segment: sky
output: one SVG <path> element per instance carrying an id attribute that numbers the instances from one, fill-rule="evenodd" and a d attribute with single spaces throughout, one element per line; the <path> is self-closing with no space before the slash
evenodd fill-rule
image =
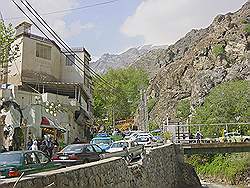
<path id="1" fill-rule="evenodd" d="M 116 54 L 124 51 L 131 47 L 135 47 L 148 44 L 157 45 L 169 45 L 174 43 L 192 29 L 197 29 L 207 27 L 212 22 L 214 17 L 219 14 L 224 14 L 228 12 L 233 12 L 239 9 L 247 0 L 28 0 L 33 6 L 45 19 L 68 44 L 73 47 L 84 47 L 91 53 L 93 61 L 105 53 Z M 12 23 L 14 26 L 26 19 L 10 0 L 0 0 L 0 10 L 6 23 Z M 55 14 L 45 15 L 49 13 L 68 9 L 76 9 Z M 34 25 L 32 32 L 39 34 Z M 99 3 L 106 3 L 101 5 L 91 6 Z M 93 7 L 83 8 L 78 8 L 89 6 Z"/>

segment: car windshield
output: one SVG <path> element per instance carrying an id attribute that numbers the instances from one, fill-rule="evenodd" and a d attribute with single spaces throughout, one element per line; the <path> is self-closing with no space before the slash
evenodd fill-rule
<path id="1" fill-rule="evenodd" d="M 15 164 L 20 164 L 21 162 L 21 153 L 2 153 L 4 154 L 0 154 L 0 165 L 4 165 Z"/>
<path id="2" fill-rule="evenodd" d="M 101 144 L 106 144 L 110 145 L 111 144 L 111 140 L 109 139 L 96 139 L 92 140 L 93 145 L 94 144 L 98 144 L 96 145 Z"/>
<path id="3" fill-rule="evenodd" d="M 149 138 L 147 137 L 139 137 L 138 139 L 137 137 L 137 142 L 148 142 L 149 140 Z"/>
<path id="4" fill-rule="evenodd" d="M 116 143 L 113 143 L 111 147 L 112 148 L 119 148 L 128 147 L 128 143 L 126 142 L 120 142 Z"/>
<path id="5" fill-rule="evenodd" d="M 83 150 L 83 146 L 81 145 L 70 145 L 66 147 L 60 152 L 69 153 L 78 153 L 82 151 Z"/>
<path id="6" fill-rule="evenodd" d="M 147 133 L 141 133 L 136 136 L 137 137 L 142 137 L 143 135 L 143 137 L 147 136 L 151 136 Z"/>

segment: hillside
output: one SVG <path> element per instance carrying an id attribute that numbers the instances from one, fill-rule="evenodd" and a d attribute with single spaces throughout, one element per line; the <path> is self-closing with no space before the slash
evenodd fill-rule
<path id="1" fill-rule="evenodd" d="M 150 71 L 155 66 L 155 62 L 144 61 L 147 59 L 151 59 L 146 56 L 158 56 L 157 62 L 159 71 L 152 78 L 148 93 L 156 102 L 150 114 L 150 119 L 154 119 L 161 123 L 165 119 L 167 113 L 174 122 L 176 119 L 175 109 L 178 101 L 186 98 L 190 99 L 192 108 L 193 109 L 203 103 L 206 96 L 216 85 L 232 80 L 250 80 L 250 55 L 249 51 L 250 47 L 250 4 L 248 1 L 241 9 L 234 13 L 229 13 L 225 15 L 218 15 L 209 27 L 201 30 L 193 30 L 166 50 L 160 53 L 148 54 L 136 62 L 133 66 L 143 68 Z"/>
<path id="2" fill-rule="evenodd" d="M 107 73 L 106 72 L 110 69 L 118 69 L 128 67 L 130 66 L 136 61 L 148 53 L 150 53 L 153 51 L 162 50 L 167 48 L 167 46 L 157 46 L 149 45 L 146 45 L 138 47 L 134 48 L 131 48 L 124 52 L 120 54 L 109 54 L 107 53 L 101 56 L 97 61 L 93 62 L 91 62 L 90 66 L 97 72 L 101 74 Z"/>
<path id="3" fill-rule="evenodd" d="M 176 111 L 177 103 L 183 99 L 189 99 L 192 111 L 203 103 L 205 98 L 214 87 L 222 83 L 233 80 L 250 80 L 250 55 L 249 51 L 250 47 L 250 3 L 246 2 L 237 12 L 224 15 L 217 15 L 210 26 L 206 28 L 197 30 L 192 30 L 174 44 L 168 47 L 154 47 L 150 45 L 136 48 L 132 48 L 123 53 L 118 55 L 104 54 L 100 59 L 90 64 L 98 73 L 105 73 L 110 69 L 117 69 L 127 67 L 133 67 L 143 69 L 149 73 L 150 79 L 150 85 L 148 89 L 148 97 L 151 105 L 150 110 L 150 120 L 155 120 L 160 123 L 166 119 L 167 113 L 172 121 L 179 121 L 176 117 Z"/>

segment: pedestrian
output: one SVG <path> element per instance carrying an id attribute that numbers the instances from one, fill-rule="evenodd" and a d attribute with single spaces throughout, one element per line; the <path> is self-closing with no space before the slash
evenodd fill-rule
<path id="1" fill-rule="evenodd" d="M 195 137 L 196 138 L 196 142 L 199 143 L 200 143 L 202 136 L 202 134 L 197 130 Z"/>
<path id="2" fill-rule="evenodd" d="M 0 151 L 0 153 L 7 152 L 7 150 L 4 145 L 2 145 Z"/>
<path id="3" fill-rule="evenodd" d="M 33 142 L 30 136 L 28 137 L 27 148 L 25 149 L 30 150 L 31 150 L 31 145 L 32 147 Z"/>
<path id="4" fill-rule="evenodd" d="M 77 137 L 73 140 L 75 141 L 71 144 L 79 144 L 80 143 L 80 139 Z"/>
<path id="5" fill-rule="evenodd" d="M 223 132 L 224 137 L 226 137 L 227 130 L 225 128 Z"/>
<path id="6" fill-rule="evenodd" d="M 189 143 L 193 143 L 193 141 L 194 137 L 192 133 L 190 131 L 189 136 Z"/>
<path id="7" fill-rule="evenodd" d="M 38 150 L 38 147 L 37 142 L 38 141 L 34 140 L 32 146 L 31 145 L 31 150 Z"/>

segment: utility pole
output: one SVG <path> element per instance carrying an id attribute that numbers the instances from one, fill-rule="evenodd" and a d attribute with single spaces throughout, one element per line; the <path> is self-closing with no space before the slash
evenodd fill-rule
<path id="1" fill-rule="evenodd" d="M 147 97 L 145 89 L 141 89 L 140 91 L 141 95 L 141 101 L 139 106 L 139 110 L 140 128 L 141 129 L 144 131 L 148 131 L 148 116 L 147 101 Z"/>
<path id="2" fill-rule="evenodd" d="M 3 144 L 3 140 L 4 136 L 3 131 L 4 133 L 4 118 L 2 115 L 0 118 L 0 146 L 4 145 Z M 4 22 L 3 17 L 1 11 L 0 12 L 0 24 L 2 21 L 2 23 Z M 2 61 L 1 63 L 1 53 L 0 56 L 0 68 L 2 67 L 3 63 Z M 2 74 L 0 71 L 0 85 L 2 81 Z M 1 51 L 1 44 L 0 46 L 0 53 Z"/>

